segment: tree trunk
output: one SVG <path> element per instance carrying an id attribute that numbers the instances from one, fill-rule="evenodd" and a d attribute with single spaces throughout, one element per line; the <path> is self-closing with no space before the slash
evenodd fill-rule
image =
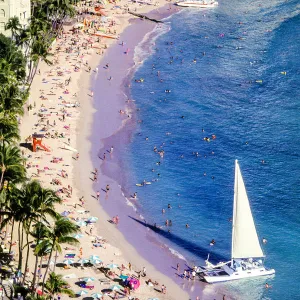
<path id="1" fill-rule="evenodd" d="M 34 290 L 36 280 L 36 276 L 38 263 L 38 255 L 36 255 L 35 261 L 35 265 L 33 275 L 32 285 L 31 288 L 33 292 Z"/>
<path id="2" fill-rule="evenodd" d="M 54 248 L 55 242 L 53 239 L 53 244 L 51 248 L 50 254 L 47 267 L 45 271 L 44 277 L 43 277 L 42 292 L 44 292 L 44 288 L 46 276 L 48 271 L 50 262 L 52 257 L 53 250 Z"/>
<path id="3" fill-rule="evenodd" d="M 41 256 L 40 262 L 40 266 L 39 267 L 41 271 L 42 269 L 43 256 Z M 38 286 L 39 285 L 40 277 L 41 276 L 38 276 L 37 285 Z"/>
<path id="4" fill-rule="evenodd" d="M 29 233 L 28 231 L 26 235 L 27 251 L 26 258 L 25 269 L 24 274 L 23 285 L 24 285 L 27 272 L 27 271 L 29 256 L 30 247 L 29 240 L 28 235 L 29 237 Z"/>
<path id="5" fill-rule="evenodd" d="M 18 241 L 19 253 L 18 269 L 19 270 L 21 271 L 21 267 L 22 255 L 21 237 L 21 232 L 20 228 L 22 223 L 20 222 L 19 221 L 18 230 L 18 239 L 19 243 Z"/>
<path id="6" fill-rule="evenodd" d="M 5 166 L 2 166 L 2 169 L 0 183 L 0 191 L 2 189 L 4 176 L 5 170 Z"/>
<path id="7" fill-rule="evenodd" d="M 13 234 L 15 221 L 13 217 L 12 223 L 13 221 L 12 225 L 11 234 L 10 245 L 9 249 L 9 253 L 11 253 L 12 246 L 13 240 Z"/>
<path id="8" fill-rule="evenodd" d="M 57 255 L 58 251 L 56 250 L 55 256 L 54 265 L 53 272 L 55 272 L 56 265 L 57 259 Z"/>

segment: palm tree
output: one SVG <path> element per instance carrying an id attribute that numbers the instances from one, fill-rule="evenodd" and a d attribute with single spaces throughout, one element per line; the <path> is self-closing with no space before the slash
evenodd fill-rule
<path id="1" fill-rule="evenodd" d="M 12 38 L 13 40 L 17 40 L 16 39 L 22 29 L 22 27 L 17 16 L 15 16 L 10 18 L 9 18 L 8 22 L 5 25 L 5 30 L 11 30 Z"/>
<path id="2" fill-rule="evenodd" d="M 0 145 L 0 170 L 1 174 L 0 181 L 0 190 L 2 189 L 4 180 L 7 180 L 8 182 L 15 183 L 19 183 L 25 180 L 26 171 L 23 165 L 23 161 L 24 161 L 23 157 L 21 155 L 20 150 L 17 146 L 8 145 L 4 143 L 4 144 Z"/>
<path id="3" fill-rule="evenodd" d="M 30 232 L 31 234 L 31 228 L 33 223 L 38 223 L 43 222 L 48 225 L 47 217 L 49 216 L 53 218 L 57 218 L 58 214 L 54 211 L 54 203 L 61 203 L 61 199 L 57 196 L 53 190 L 47 189 L 42 188 L 39 182 L 35 180 L 30 182 L 25 184 L 22 189 L 22 197 L 21 201 L 23 205 L 23 209 L 25 212 L 27 217 L 23 222 L 23 226 L 25 230 L 26 234 L 26 243 L 27 251 L 25 267 L 24 276 L 24 280 L 25 280 L 28 263 L 30 246 L 29 237 Z M 39 241 L 39 237 L 37 237 L 37 244 Z"/>
<path id="4" fill-rule="evenodd" d="M 2 144 L 5 142 L 9 144 L 15 142 L 19 140 L 20 138 L 19 132 L 18 125 L 16 118 L 13 116 L 7 117 L 9 116 L 4 116 L 4 114 L 0 113 L 0 144 Z"/>
<path id="5" fill-rule="evenodd" d="M 50 294 L 50 299 L 54 299 L 52 298 L 57 294 L 65 294 L 74 297 L 75 295 L 75 293 L 71 290 L 65 287 L 68 285 L 68 282 L 64 280 L 63 281 L 62 275 L 54 274 L 56 273 L 52 272 L 49 275 L 49 277 L 45 285 L 45 287 Z"/>
<path id="6" fill-rule="evenodd" d="M 47 267 L 44 275 L 43 282 L 43 291 L 44 289 L 45 281 L 49 267 L 50 262 L 52 257 L 53 251 L 60 253 L 62 252 L 61 244 L 79 245 L 79 241 L 75 238 L 70 235 L 72 235 L 78 232 L 79 232 L 78 226 L 72 222 L 60 216 L 59 216 L 55 222 L 48 239 L 44 239 L 38 246 L 42 248 L 46 246 L 47 245 L 51 246 L 51 250 L 50 253 Z M 55 258 L 55 262 L 56 264 L 56 259 L 57 255 Z"/>

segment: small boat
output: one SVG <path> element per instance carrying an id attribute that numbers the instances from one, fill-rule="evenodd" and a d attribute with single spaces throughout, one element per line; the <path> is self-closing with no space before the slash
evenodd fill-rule
<path id="1" fill-rule="evenodd" d="M 201 1 L 191 0 L 193 1 L 180 1 L 175 4 L 182 7 L 190 7 L 207 8 L 212 8 L 218 6 L 218 2 L 217 1 L 213 1 L 209 2 Z"/>
<path id="2" fill-rule="evenodd" d="M 240 168 L 237 159 L 235 165 L 234 199 L 232 227 L 232 239 L 231 260 L 227 262 L 221 262 L 216 265 L 209 262 L 209 257 L 206 261 L 206 266 L 202 267 L 199 267 L 197 271 L 200 277 L 209 283 L 215 283 L 235 280 L 245 278 L 263 276 L 275 274 L 275 270 L 266 268 L 263 263 L 263 260 L 265 256 L 262 250 L 257 233 L 250 206 Z"/>

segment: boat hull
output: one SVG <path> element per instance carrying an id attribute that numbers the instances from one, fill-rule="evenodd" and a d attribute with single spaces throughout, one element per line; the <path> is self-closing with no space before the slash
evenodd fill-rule
<path id="1" fill-rule="evenodd" d="M 242 279 L 257 277 L 264 276 L 270 276 L 276 273 L 274 269 L 267 270 L 263 268 L 264 269 L 258 269 L 249 271 L 245 271 L 231 274 L 232 275 L 224 275 L 208 276 L 204 275 L 203 278 L 206 282 L 211 284 L 216 283 L 224 282 Z"/>

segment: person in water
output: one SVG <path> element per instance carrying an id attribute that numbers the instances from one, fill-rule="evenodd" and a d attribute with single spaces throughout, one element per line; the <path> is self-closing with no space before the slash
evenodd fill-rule
<path id="1" fill-rule="evenodd" d="M 215 241 L 213 238 L 210 243 L 210 246 L 214 246 L 216 242 Z"/>

